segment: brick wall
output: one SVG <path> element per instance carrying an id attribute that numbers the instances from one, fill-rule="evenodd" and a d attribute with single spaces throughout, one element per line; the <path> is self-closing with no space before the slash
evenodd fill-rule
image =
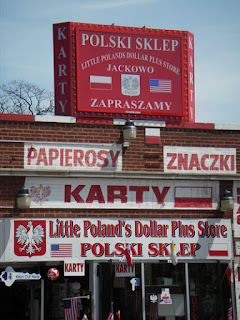
<path id="1" fill-rule="evenodd" d="M 220 217 L 219 211 L 199 210 L 195 211 L 173 210 L 128 210 L 123 212 L 122 210 L 74 209 L 31 209 L 19 211 L 15 206 L 16 196 L 17 192 L 24 183 L 24 171 L 20 174 L 14 176 L 14 171 L 10 176 L 4 175 L 4 169 L 23 169 L 23 163 L 24 141 L 39 142 L 62 142 L 66 143 L 70 142 L 79 143 L 110 143 L 121 144 L 123 141 L 121 130 L 121 126 L 111 124 L 69 123 L 61 123 L 29 121 L 12 121 L 2 120 L 0 123 L 0 168 L 3 168 L 0 178 L 0 216 L 38 217 L 53 216 L 93 216 L 106 217 L 110 216 L 139 217 L 175 217 L 176 215 L 180 218 L 193 217 L 211 218 Z M 240 173 L 240 130 L 224 130 L 166 127 L 161 128 L 160 133 L 160 144 L 145 144 L 145 127 L 137 127 L 137 139 L 130 142 L 130 146 L 123 149 L 123 171 L 155 172 L 159 173 L 163 172 L 163 146 L 184 146 L 233 148 L 237 148 L 237 173 Z M 232 189 L 232 181 L 226 181 L 224 178 L 220 183 L 220 194 L 227 187 Z M 231 217 L 231 213 L 221 213 L 221 217 Z"/>

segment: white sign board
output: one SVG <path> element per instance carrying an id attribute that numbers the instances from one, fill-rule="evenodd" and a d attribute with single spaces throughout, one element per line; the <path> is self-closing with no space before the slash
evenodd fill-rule
<path id="1" fill-rule="evenodd" d="M 168 261 L 171 257 L 171 243 L 175 243 L 175 252 L 178 262 L 182 259 L 199 260 L 229 260 L 233 257 L 232 248 L 232 232 L 230 219 L 177 219 L 144 218 L 140 219 L 118 218 L 42 218 L 35 219 L 26 218 L 19 219 L 3 218 L 0 223 L 2 229 L 8 232 L 8 236 L 1 238 L 2 245 L 0 255 L 0 262 L 66 261 L 65 272 L 74 273 L 83 272 L 83 260 L 103 261 L 112 259 L 114 263 L 126 262 L 126 248 L 129 247 L 133 262 L 142 260 L 155 261 L 164 260 Z"/>
<path id="2" fill-rule="evenodd" d="M 85 261 L 71 260 L 65 260 L 64 263 L 64 276 L 85 276 Z"/>
<path id="3" fill-rule="evenodd" d="M 28 169 L 49 170 L 85 170 L 98 171 L 102 170 L 113 171 L 118 171 L 122 170 L 122 148 L 120 144 L 96 144 L 54 143 L 43 143 L 35 142 L 33 143 L 24 143 L 24 168 Z"/>
<path id="4" fill-rule="evenodd" d="M 236 148 L 223 148 L 201 147 L 194 147 L 164 146 L 164 172 L 181 173 L 189 173 L 212 174 L 236 174 Z"/>
<path id="5" fill-rule="evenodd" d="M 149 180 L 137 179 L 91 178 L 49 178 L 41 177 L 37 178 L 33 177 L 27 177 L 25 181 L 25 185 L 30 192 L 32 201 L 31 208 L 82 208 L 86 209 L 90 208 L 103 209 L 166 209 L 192 210 L 193 209 L 216 210 L 219 202 L 219 181 L 182 181 L 147 179 Z"/>

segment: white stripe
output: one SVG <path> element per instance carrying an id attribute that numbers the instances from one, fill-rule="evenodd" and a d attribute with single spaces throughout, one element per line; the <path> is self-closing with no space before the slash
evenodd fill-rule
<path id="1" fill-rule="evenodd" d="M 111 84 L 112 82 L 112 77 L 102 76 L 96 76 L 90 75 L 90 83 L 104 83 Z"/>
<path id="2" fill-rule="evenodd" d="M 211 188 L 205 187 L 176 187 L 175 192 L 175 197 L 180 198 L 178 197 L 185 198 L 212 198 L 211 192 Z"/>
<path id="3" fill-rule="evenodd" d="M 209 251 L 228 251 L 228 244 L 224 243 L 222 244 L 216 243 L 212 243 L 214 244 L 208 244 L 209 247 Z"/>

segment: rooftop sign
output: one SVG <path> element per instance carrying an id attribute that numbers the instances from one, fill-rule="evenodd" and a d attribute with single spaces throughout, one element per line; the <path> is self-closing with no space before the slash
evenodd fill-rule
<path id="1" fill-rule="evenodd" d="M 83 113 L 93 113 L 128 114 L 163 116 L 182 116 L 188 121 L 194 121 L 194 78 L 193 35 L 185 31 L 176 31 L 140 28 L 121 27 L 104 25 L 80 24 L 68 22 L 54 25 L 55 96 L 56 115 L 77 115 Z"/>

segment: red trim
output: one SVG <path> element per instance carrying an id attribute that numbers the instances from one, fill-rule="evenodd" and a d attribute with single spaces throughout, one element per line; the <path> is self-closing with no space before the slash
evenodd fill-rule
<path id="1" fill-rule="evenodd" d="M 76 123 L 89 124 L 95 124 L 112 125 L 113 123 L 113 119 L 109 119 L 95 118 L 96 119 L 92 118 L 78 118 L 77 120 L 76 118 Z"/>
<path id="2" fill-rule="evenodd" d="M 209 256 L 228 256 L 228 251 L 224 250 L 209 250 Z"/>
<path id="3" fill-rule="evenodd" d="M 33 115 L 14 114 L 0 114 L 0 120 L 11 121 L 19 121 L 34 122 L 35 120 L 35 116 Z"/>
<path id="4" fill-rule="evenodd" d="M 178 128 L 201 129 L 211 129 L 209 130 L 215 129 L 215 124 L 213 123 L 197 123 L 183 122 L 174 124 L 172 123 L 167 123 L 166 121 L 166 127 L 171 128 Z"/>

